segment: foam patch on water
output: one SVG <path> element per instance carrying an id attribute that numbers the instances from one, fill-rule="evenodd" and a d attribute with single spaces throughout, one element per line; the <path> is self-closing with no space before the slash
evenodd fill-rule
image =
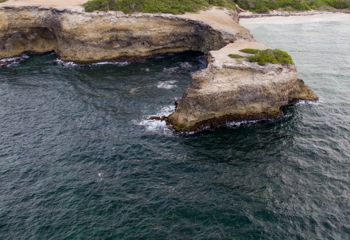
<path id="1" fill-rule="evenodd" d="M 164 67 L 163 70 L 163 72 L 168 73 L 173 73 L 177 72 L 180 68 L 181 67 L 172 67 L 168 68 Z"/>
<path id="2" fill-rule="evenodd" d="M 130 64 L 129 62 L 125 61 L 120 62 L 114 61 L 106 61 L 89 64 L 80 64 L 70 61 L 64 61 L 60 59 L 56 59 L 55 62 L 59 65 L 66 67 L 70 67 L 85 66 L 92 66 L 109 65 L 126 66 Z"/>
<path id="3" fill-rule="evenodd" d="M 178 81 L 172 80 L 168 81 L 162 81 L 158 82 L 157 87 L 158 88 L 162 89 L 166 89 L 169 90 L 174 88 L 178 86 L 175 83 Z"/>
<path id="4" fill-rule="evenodd" d="M 301 100 L 303 101 L 299 101 L 295 104 L 298 105 L 320 105 L 320 101 L 311 101 Z"/>
<path id="5" fill-rule="evenodd" d="M 242 126 L 247 126 L 256 124 L 260 121 L 256 120 L 251 120 L 249 121 L 234 121 L 226 123 L 226 127 L 231 128 L 238 128 Z"/>
<path id="6" fill-rule="evenodd" d="M 64 61 L 60 59 L 56 59 L 55 62 L 59 65 L 66 67 L 74 67 L 79 65 L 79 64 L 72 62 L 68 61 Z"/>
<path id="7" fill-rule="evenodd" d="M 184 71 L 184 70 L 187 71 L 192 69 L 193 68 L 192 64 L 191 64 L 188 62 L 184 62 L 182 63 L 178 66 L 174 67 L 164 67 L 163 70 L 164 73 L 169 73 L 171 74 Z"/>
<path id="8" fill-rule="evenodd" d="M 19 57 L 16 57 L 0 59 L 0 67 L 11 67 L 17 65 L 21 62 L 29 58 L 29 56 L 27 55 L 23 55 Z"/>
<path id="9" fill-rule="evenodd" d="M 115 61 L 103 61 L 105 62 L 101 62 L 90 64 L 94 66 L 103 65 L 113 65 L 122 66 L 126 66 L 130 64 L 130 63 L 126 61 L 116 62 L 118 61 L 113 62 Z"/>
<path id="10" fill-rule="evenodd" d="M 153 115 L 146 116 L 144 119 L 137 123 L 137 125 L 142 126 L 149 132 L 165 134 L 172 134 L 172 132 L 167 126 L 165 121 L 153 120 L 148 119 L 152 116 L 158 116 L 160 117 L 169 115 L 175 111 L 175 106 L 173 105 L 169 106 L 166 106 L 162 108 L 159 112 Z"/>
<path id="11" fill-rule="evenodd" d="M 193 67 L 189 62 L 184 62 L 180 64 L 180 67 L 183 69 L 189 70 L 190 69 Z"/>

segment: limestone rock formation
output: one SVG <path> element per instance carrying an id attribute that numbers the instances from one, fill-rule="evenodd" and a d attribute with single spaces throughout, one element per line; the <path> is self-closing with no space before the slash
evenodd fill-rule
<path id="1" fill-rule="evenodd" d="M 263 66 L 240 59 L 232 59 L 227 56 L 232 53 L 238 53 L 241 48 L 267 48 L 254 40 L 249 31 L 239 25 L 237 13 L 219 9 L 212 9 L 201 13 L 176 16 L 165 14 L 136 14 L 128 15 L 121 13 L 91 13 L 34 7 L 2 7 L 0 11 L 0 59 L 17 56 L 26 52 L 42 53 L 54 51 L 64 60 L 86 63 L 116 59 L 142 58 L 159 54 L 189 51 L 200 51 L 208 55 L 208 68 L 194 74 L 192 83 L 186 91 L 183 97 L 177 104 L 176 111 L 168 117 L 158 118 L 166 121 L 173 129 L 184 132 L 200 130 L 209 126 L 216 126 L 230 120 L 255 120 L 275 118 L 282 116 L 281 108 L 292 103 L 302 100 L 317 100 L 317 96 L 299 79 L 294 65 L 288 66 L 270 64 Z"/>
<path id="2" fill-rule="evenodd" d="M 296 69 L 294 65 L 286 66 L 275 64 L 269 64 L 265 66 L 261 66 L 243 59 L 233 59 L 228 56 L 228 53 L 234 53 L 238 54 L 239 50 L 246 48 L 264 49 L 264 46 L 255 42 L 238 41 L 218 51 L 212 51 L 209 56 L 209 63 L 207 68 L 194 74 L 192 84 L 186 91 L 182 99 L 177 102 L 176 111 L 168 117 L 168 122 L 176 131 L 187 132 L 200 130 L 209 127 L 214 127 L 230 121 L 257 120 L 268 119 L 275 119 L 282 116 L 282 107 L 302 100 L 315 101 L 319 98 L 306 86 L 302 80 L 298 79 Z"/>
<path id="3" fill-rule="evenodd" d="M 224 34 L 201 22 L 164 14 L 138 14 L 128 15 L 121 13 L 88 13 L 65 10 L 49 9 L 33 7 L 4 7 L 0 12 L 0 58 L 16 56 L 24 52 L 42 53 L 51 51 L 55 51 L 63 60 L 85 63 L 114 59 L 147 57 L 159 54 L 188 51 L 196 51 L 207 52 L 213 49 L 218 49 L 235 40 L 235 34 Z"/>

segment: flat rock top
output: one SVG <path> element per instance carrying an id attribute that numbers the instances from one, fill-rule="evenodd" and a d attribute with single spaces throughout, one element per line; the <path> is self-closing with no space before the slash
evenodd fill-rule
<path id="1" fill-rule="evenodd" d="M 204 23 L 219 31 L 234 35 L 240 33 L 245 33 L 248 31 L 238 23 L 236 17 L 233 13 L 226 9 L 214 7 L 209 9 L 194 13 L 188 13 L 180 15 L 162 14 L 156 14 L 154 15 L 174 16 L 180 18 L 187 19 Z M 89 0 L 7 0 L 6 2 L 0 3 L 0 7 L 38 7 L 60 9 L 65 9 L 80 12 L 84 12 L 82 5 Z M 139 16 L 141 13 L 130 14 Z M 96 12 L 96 14 L 105 14 L 102 12 Z M 121 12 L 117 12 L 118 14 L 122 14 Z M 144 14 L 147 15 L 153 15 L 151 14 Z"/>
<path id="2" fill-rule="evenodd" d="M 19 6 L 17 7 L 24 6 L 36 6 L 40 7 L 57 8 L 61 8 L 74 10 L 78 10 L 82 11 L 84 9 L 81 5 L 88 1 L 89 0 L 7 0 L 6 2 L 0 3 L 0 7 L 5 6 Z"/>
<path id="3" fill-rule="evenodd" d="M 223 48 L 219 50 L 215 51 L 211 51 L 210 53 L 214 60 L 214 65 L 220 67 L 226 64 L 231 63 L 236 63 L 236 60 L 229 57 L 229 54 L 237 54 L 243 56 L 247 56 L 250 54 L 246 54 L 242 52 L 240 52 L 240 50 L 248 48 L 257 49 L 263 50 L 268 48 L 263 44 L 259 43 L 260 42 L 250 41 L 239 40 L 237 41 L 229 44 Z"/>
<path id="4" fill-rule="evenodd" d="M 235 34 L 243 30 L 241 26 L 234 20 L 233 16 L 231 16 L 229 11 L 224 9 L 216 8 L 215 7 L 210 9 L 196 13 L 188 13 L 181 15 L 177 16 L 179 17 L 194 20 L 203 22 L 209 25 L 215 29 L 227 32 L 233 34 Z"/>

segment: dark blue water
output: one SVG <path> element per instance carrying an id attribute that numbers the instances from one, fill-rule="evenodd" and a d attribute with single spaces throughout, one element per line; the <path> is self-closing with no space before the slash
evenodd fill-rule
<path id="1" fill-rule="evenodd" d="M 0 69 L 0 239 L 252 239 L 350 239 L 350 63 L 349 52 L 350 26 L 348 22 L 323 22 L 285 25 L 251 26 L 258 39 L 276 47 L 290 51 L 296 62 L 302 78 L 314 89 L 321 99 L 319 104 L 300 104 L 285 110 L 285 117 L 278 122 L 244 125 L 238 128 L 223 128 L 190 136 L 174 135 L 161 124 L 146 121 L 147 116 L 171 111 L 175 99 L 180 97 L 191 79 L 191 73 L 205 66 L 202 56 L 190 54 L 181 54 L 125 65 L 66 66 L 56 62 L 56 55 L 31 56 L 17 65 Z"/>

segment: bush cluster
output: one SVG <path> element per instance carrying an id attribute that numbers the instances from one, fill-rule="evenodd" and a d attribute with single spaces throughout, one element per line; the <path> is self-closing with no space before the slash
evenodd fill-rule
<path id="1" fill-rule="evenodd" d="M 350 7 L 350 0 L 91 0 L 84 4 L 85 9 L 87 12 L 98 11 L 110 11 L 108 10 L 122 11 L 126 13 L 138 12 L 157 13 L 164 13 L 181 14 L 187 12 L 193 12 L 213 6 L 225 7 L 230 9 L 235 8 L 235 4 L 237 4 L 241 7 L 248 10 L 259 13 L 265 13 L 275 9 L 298 11 L 305 11 L 313 9 L 318 9 L 326 7 L 331 7 L 337 9 L 345 9 Z M 1 1 L 5 1 L 7 0 L 0 0 Z"/>
<path id="2" fill-rule="evenodd" d="M 107 11 L 112 10 L 117 11 L 121 11 L 125 13 L 141 12 L 152 13 L 164 13 L 181 14 L 187 12 L 193 12 L 201 10 L 207 8 L 211 6 L 216 6 L 223 7 L 231 9 L 235 9 L 235 4 L 233 0 L 91 0 L 84 4 L 85 9 L 87 12 L 98 11 Z"/>
<path id="3" fill-rule="evenodd" d="M 244 58 L 244 57 L 238 54 L 229 54 L 228 56 L 231 58 L 235 59 L 239 59 Z"/>
<path id="4" fill-rule="evenodd" d="M 262 66 L 264 66 L 269 63 L 274 64 L 288 65 L 292 65 L 293 63 L 292 57 L 286 52 L 278 49 L 270 49 L 262 50 L 247 48 L 245 49 L 241 49 L 240 52 L 241 52 L 249 54 L 251 55 L 247 57 L 248 61 L 253 62 L 255 62 Z M 228 56 L 235 59 L 242 58 L 244 57 L 237 54 L 231 54 Z"/>
<path id="5" fill-rule="evenodd" d="M 260 65 L 263 66 L 269 63 L 275 64 L 288 65 L 292 65 L 293 61 L 291 57 L 287 52 L 277 49 L 273 50 L 269 49 L 265 50 L 258 51 L 255 55 L 248 57 L 249 62 L 256 62 Z"/>

